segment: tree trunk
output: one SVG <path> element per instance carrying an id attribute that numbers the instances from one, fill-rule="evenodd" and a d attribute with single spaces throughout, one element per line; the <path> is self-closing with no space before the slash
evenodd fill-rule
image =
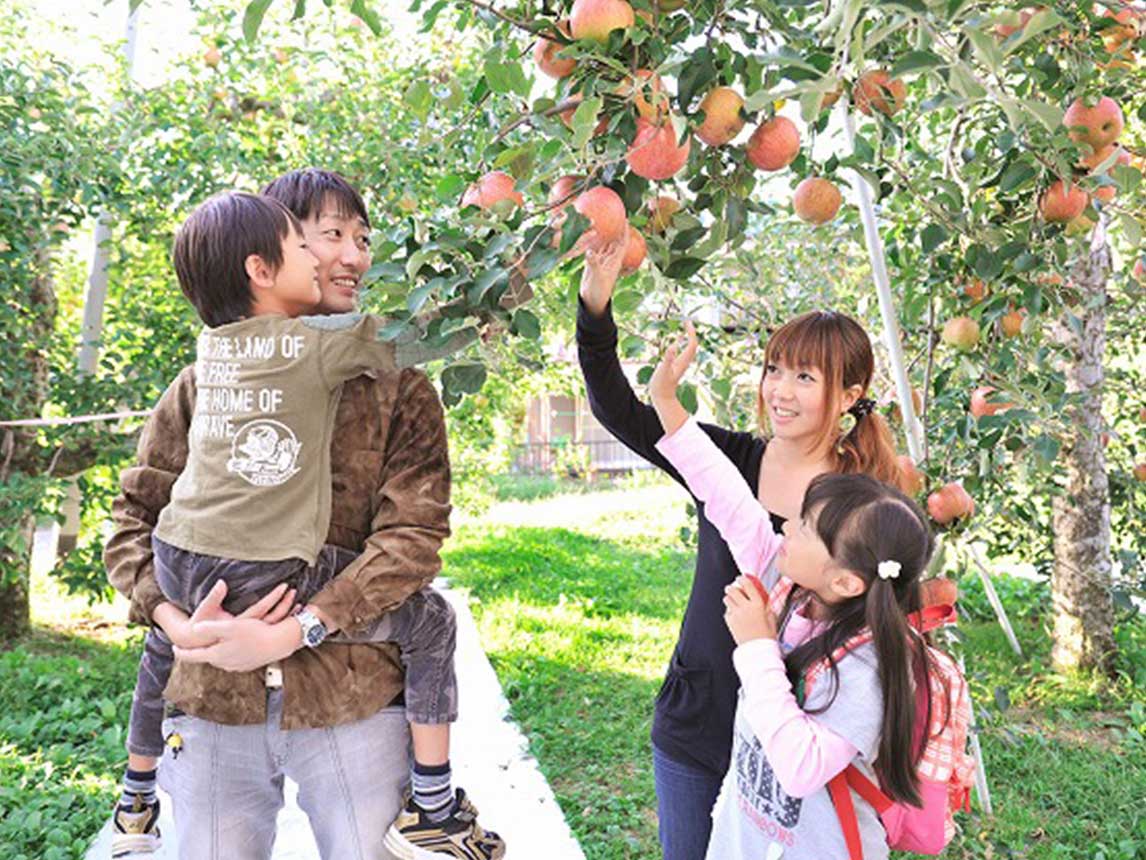
<path id="1" fill-rule="evenodd" d="M 30 622 L 29 588 L 32 532 L 29 525 L 41 500 L 40 471 L 31 465 L 41 457 L 36 428 L 15 427 L 4 433 L 0 464 L 0 630 L 0 641 L 14 638 L 27 630 Z M 39 417 L 48 397 L 49 387 L 48 351 L 56 320 L 57 304 L 50 275 L 50 254 L 47 248 L 34 250 L 31 279 L 15 297 L 22 314 L 0 316 L 0 345 L 5 355 L 15 358 L 19 371 L 0 375 L 0 417 L 18 419 Z M 20 527 L 13 529 L 3 527 L 7 523 L 19 523 Z"/>
<path id="2" fill-rule="evenodd" d="M 1054 623 L 1053 663 L 1060 669 L 1094 668 L 1110 673 L 1114 658 L 1111 539 L 1109 487 L 1101 436 L 1105 428 L 1102 409 L 1106 323 L 1106 280 L 1112 263 L 1103 223 L 1095 228 L 1089 253 L 1075 262 L 1068 287 L 1077 292 L 1077 322 L 1073 325 L 1064 317 L 1055 329 L 1058 341 L 1069 351 L 1065 369 L 1067 391 L 1077 398 L 1066 417 L 1070 430 L 1064 446 L 1065 488 L 1053 498 L 1054 562 L 1052 580 Z"/>
<path id="3" fill-rule="evenodd" d="M 27 543 L 21 547 L 18 542 L 11 545 L 0 544 L 0 643 L 11 641 L 26 633 L 30 624 L 29 579 L 34 520 L 28 517 L 21 530 L 27 536 Z"/>

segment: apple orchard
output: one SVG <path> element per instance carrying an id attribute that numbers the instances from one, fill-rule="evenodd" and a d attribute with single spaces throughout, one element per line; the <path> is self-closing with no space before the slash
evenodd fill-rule
<path id="1" fill-rule="evenodd" d="M 1146 102 L 1142 61 L 1146 16 L 1141 7 L 1117 2 L 1015 8 L 950 0 L 880 2 L 593 1 L 413 3 L 429 25 L 448 11 L 484 45 L 483 75 L 468 96 L 470 111 L 459 143 L 473 172 L 439 182 L 439 196 L 459 195 L 426 218 L 378 271 L 392 292 L 411 291 L 410 320 L 428 300 L 443 310 L 429 337 L 475 325 L 488 342 L 496 331 L 538 338 L 541 308 L 558 301 L 572 317 L 580 246 L 630 236 L 615 309 L 638 333 L 622 340 L 621 351 L 650 362 L 684 309 L 714 301 L 725 315 L 720 324 L 703 326 L 698 386 L 720 416 L 743 414 L 732 404 L 751 401 L 759 351 L 769 327 L 752 304 L 768 305 L 773 323 L 790 315 L 769 283 L 744 281 L 752 255 L 767 254 L 769 226 L 796 217 L 810 246 L 834 236 L 865 253 L 853 183 L 866 182 L 873 193 L 918 415 L 925 425 L 926 459 L 904 463 L 949 549 L 958 556 L 972 540 L 1022 555 L 1022 539 L 999 536 L 1041 533 L 1052 550 L 1056 664 L 1111 668 L 1116 598 L 1141 583 L 1146 427 L 1141 388 L 1142 338 L 1132 338 L 1131 374 L 1114 370 L 1105 339 L 1138 329 L 1146 284 L 1142 240 Z M 447 404 L 481 388 L 487 374 L 481 360 L 469 357 L 446 367 L 442 379 Z M 1112 538 L 1111 493 L 1118 499 L 1117 539 Z M 846 132 L 845 111 L 855 118 L 854 144 Z M 832 260 L 810 259 L 831 278 Z M 1017 475 L 1035 491 L 1013 492 Z M 899 407 L 884 401 L 893 422 Z"/>

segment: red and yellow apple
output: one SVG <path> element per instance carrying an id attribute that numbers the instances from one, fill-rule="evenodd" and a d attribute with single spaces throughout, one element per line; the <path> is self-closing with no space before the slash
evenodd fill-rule
<path id="1" fill-rule="evenodd" d="M 842 202 L 841 193 L 833 183 L 821 177 L 810 177 L 801 181 L 797 187 L 793 196 L 793 207 L 795 214 L 805 222 L 820 225 L 832 220 L 836 215 Z"/>
<path id="2" fill-rule="evenodd" d="M 560 79 L 572 74 L 576 67 L 576 60 L 569 58 L 559 58 L 555 55 L 565 47 L 563 43 L 540 36 L 535 44 L 533 54 L 535 63 L 540 71 L 551 78 Z M 556 26 L 562 34 L 569 36 L 568 23 L 565 19 L 557 22 Z"/>
<path id="3" fill-rule="evenodd" d="M 463 195 L 461 203 L 463 207 L 472 205 L 487 210 L 504 200 L 510 200 L 517 206 L 524 205 L 523 195 L 515 189 L 515 182 L 512 176 L 502 171 L 492 171 L 485 174 L 469 186 Z"/>
<path id="4" fill-rule="evenodd" d="M 585 246 L 596 249 L 621 239 L 625 234 L 628 224 L 624 204 L 619 195 L 610 188 L 603 186 L 596 186 L 581 193 L 574 202 L 574 207 L 577 212 L 589 219 L 590 225 L 582 241 Z"/>
<path id="5" fill-rule="evenodd" d="M 757 127 L 747 143 L 746 154 L 750 163 L 758 169 L 772 171 L 784 168 L 794 160 L 800 149 L 800 137 L 798 129 L 790 119 L 782 116 L 775 116 Z"/>
<path id="6" fill-rule="evenodd" d="M 633 173 L 646 179 L 661 180 L 670 178 L 680 171 L 687 163 L 691 145 L 691 138 L 686 137 L 683 143 L 678 143 L 673 124 L 667 120 L 660 125 L 638 117 L 637 124 L 637 132 L 626 154 L 626 160 Z"/>
<path id="7" fill-rule="evenodd" d="M 978 345 L 980 337 L 980 325 L 974 320 L 965 316 L 959 316 L 946 321 L 941 336 L 943 342 L 963 352 L 968 352 L 972 350 Z"/>
<path id="8" fill-rule="evenodd" d="M 1070 183 L 1069 185 L 1059 178 L 1039 197 L 1038 208 L 1045 221 L 1052 223 L 1068 223 L 1079 217 L 1085 210 L 1089 202 L 1089 194 L 1077 185 Z"/>
<path id="9" fill-rule="evenodd" d="M 721 85 L 709 91 L 701 102 L 699 108 L 706 116 L 696 131 L 696 136 L 706 145 L 716 147 L 723 146 L 731 141 L 738 135 L 745 125 L 745 120 L 741 114 L 745 101 L 735 89 Z"/>
<path id="10" fill-rule="evenodd" d="M 631 5 L 625 0 L 574 0 L 569 18 L 570 32 L 574 39 L 590 39 L 603 43 L 607 41 L 611 32 L 617 29 L 626 29 L 634 25 L 635 17 Z"/>
<path id="11" fill-rule="evenodd" d="M 960 483 L 952 482 L 929 494 L 927 501 L 927 509 L 930 516 L 939 524 L 945 525 L 957 519 L 969 516 L 974 513 L 975 507 L 974 501 Z"/>
<path id="12" fill-rule="evenodd" d="M 856 108 L 866 115 L 872 115 L 874 110 L 889 116 L 893 116 L 903 108 L 906 100 L 906 86 L 902 79 L 892 78 L 886 70 L 877 69 L 864 73 L 856 82 L 853 89 L 853 100 Z"/>

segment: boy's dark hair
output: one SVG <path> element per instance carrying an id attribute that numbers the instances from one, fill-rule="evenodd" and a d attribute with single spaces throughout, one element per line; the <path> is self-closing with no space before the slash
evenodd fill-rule
<path id="1" fill-rule="evenodd" d="M 215 328 L 250 315 L 253 297 L 245 264 L 248 255 L 259 255 L 274 271 L 283 264 L 282 243 L 293 230 L 301 236 L 302 230 L 298 220 L 288 208 L 274 198 L 241 192 L 224 192 L 209 199 L 196 208 L 179 229 L 174 242 L 173 261 L 181 288 L 207 326 Z"/>
<path id="2" fill-rule="evenodd" d="M 288 172 L 273 180 L 262 189 L 262 193 L 281 202 L 302 221 L 320 214 L 328 198 L 342 217 L 359 217 L 366 226 L 370 226 L 365 204 L 359 192 L 342 176 L 336 172 L 314 168 L 306 168 Z"/>

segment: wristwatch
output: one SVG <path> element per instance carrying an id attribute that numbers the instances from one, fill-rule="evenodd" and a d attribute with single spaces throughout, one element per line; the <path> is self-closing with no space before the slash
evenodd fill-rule
<path id="1" fill-rule="evenodd" d="M 328 635 L 328 631 L 324 623 L 311 611 L 302 609 L 293 616 L 301 626 L 303 644 L 310 648 L 314 648 L 321 644 Z"/>

